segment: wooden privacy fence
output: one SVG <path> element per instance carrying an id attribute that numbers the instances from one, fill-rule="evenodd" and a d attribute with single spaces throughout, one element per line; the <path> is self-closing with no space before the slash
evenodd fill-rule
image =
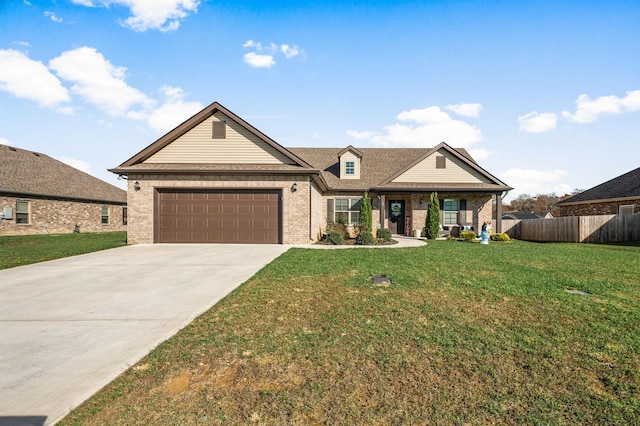
<path id="1" fill-rule="evenodd" d="M 605 215 L 561 217 L 548 219 L 502 220 L 502 230 L 512 238 L 531 241 L 577 242 L 594 243 L 603 243 L 629 241 L 640 241 L 640 213 L 631 215 Z"/>

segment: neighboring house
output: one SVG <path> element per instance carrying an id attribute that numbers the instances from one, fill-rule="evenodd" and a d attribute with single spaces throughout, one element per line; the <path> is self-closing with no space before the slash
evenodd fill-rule
<path id="1" fill-rule="evenodd" d="M 478 224 L 492 218 L 493 202 L 511 188 L 480 167 L 465 150 L 453 149 L 444 142 L 433 148 L 416 149 L 328 148 L 285 148 L 218 103 L 213 103 L 111 171 L 128 177 L 129 243 L 215 242 L 238 243 L 306 243 L 320 239 L 328 221 L 357 224 L 364 191 L 368 191 L 372 200 L 374 227 L 390 228 L 393 233 L 406 234 L 424 227 L 430 192 L 437 191 L 442 205 L 441 222 L 447 226 L 465 225 L 479 228 Z"/>
<path id="2" fill-rule="evenodd" d="M 43 154 L 4 145 L 0 145 L 0 235 L 17 235 L 51 233 L 72 233 L 77 223 L 81 232 L 101 232 L 125 230 L 127 217 L 126 208 L 127 197 L 125 191 Z"/>
<path id="3" fill-rule="evenodd" d="M 527 212 L 513 211 L 515 212 L 510 212 L 503 214 L 502 219 L 505 220 L 518 220 L 539 219 L 545 219 L 554 218 L 550 212 L 540 214 L 532 212 Z"/>
<path id="4" fill-rule="evenodd" d="M 557 203 L 556 206 L 559 211 L 559 216 L 583 216 L 617 214 L 631 214 L 640 212 L 640 167 L 620 176 L 575 195 Z"/>

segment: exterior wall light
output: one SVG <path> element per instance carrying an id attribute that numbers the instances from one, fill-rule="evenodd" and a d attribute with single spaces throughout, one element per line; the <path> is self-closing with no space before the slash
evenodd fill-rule
<path id="1" fill-rule="evenodd" d="M 135 191 L 139 191 L 141 189 L 140 185 L 138 181 L 136 181 L 133 186 L 133 187 Z"/>
<path id="2" fill-rule="evenodd" d="M 293 192 L 296 192 L 297 190 L 297 183 L 294 183 L 291 188 L 292 193 Z"/>

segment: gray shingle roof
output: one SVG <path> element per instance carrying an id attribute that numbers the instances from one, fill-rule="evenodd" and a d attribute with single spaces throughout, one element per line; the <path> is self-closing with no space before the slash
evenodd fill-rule
<path id="1" fill-rule="evenodd" d="M 498 191 L 510 188 L 498 181 L 494 184 L 483 183 L 473 184 L 440 183 L 436 184 L 422 183 L 385 183 L 386 180 L 402 170 L 416 160 L 430 152 L 434 148 L 358 148 L 359 152 L 362 153 L 360 179 L 340 179 L 338 155 L 345 148 L 287 148 L 292 152 L 320 171 L 329 188 L 333 190 L 368 190 L 372 188 L 400 191 L 465 191 L 469 190 L 486 191 Z M 472 164 L 477 164 L 464 148 L 455 150 Z"/>
<path id="2" fill-rule="evenodd" d="M 127 195 L 125 191 L 90 175 L 43 154 L 4 145 L 0 145 L 0 193 L 14 194 L 25 196 L 36 196 L 53 198 L 127 204 Z"/>
<path id="3" fill-rule="evenodd" d="M 562 205 L 572 203 L 580 203 L 619 198 L 640 197 L 640 168 L 638 168 L 587 190 L 566 199 L 557 203 L 557 205 Z"/>

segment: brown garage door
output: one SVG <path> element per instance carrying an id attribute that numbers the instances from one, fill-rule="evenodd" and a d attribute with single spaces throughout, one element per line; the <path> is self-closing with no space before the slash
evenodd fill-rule
<path id="1" fill-rule="evenodd" d="M 155 242 L 163 243 L 280 243 L 280 191 L 228 191 L 159 189 L 157 194 Z"/>

